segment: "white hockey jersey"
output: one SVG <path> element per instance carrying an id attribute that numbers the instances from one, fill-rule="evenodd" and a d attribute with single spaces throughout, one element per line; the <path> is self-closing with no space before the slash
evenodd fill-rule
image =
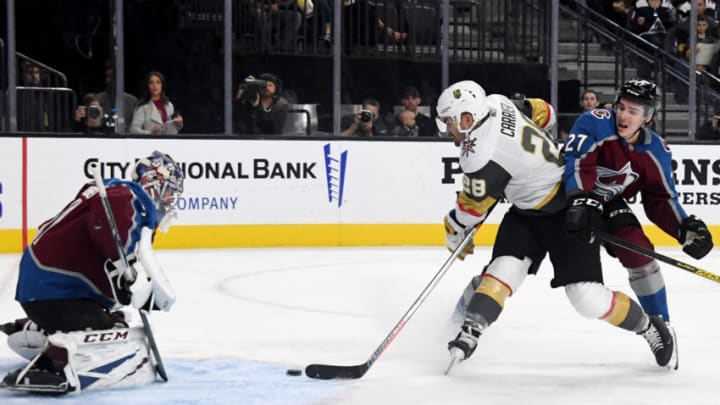
<path id="1" fill-rule="evenodd" d="M 548 135 L 517 109 L 513 102 L 503 95 L 494 94 L 487 97 L 491 113 L 480 126 L 471 131 L 461 145 L 460 165 L 463 171 L 463 189 L 457 199 L 457 210 L 458 220 L 467 226 L 482 222 L 488 212 L 500 198 L 504 197 L 517 208 L 532 215 L 557 212 L 565 207 L 566 201 L 561 185 L 563 170 L 563 162 L 556 147 Z"/>

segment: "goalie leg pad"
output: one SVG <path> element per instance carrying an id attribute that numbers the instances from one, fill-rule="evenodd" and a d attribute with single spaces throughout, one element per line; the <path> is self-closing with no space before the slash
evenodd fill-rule
<path id="1" fill-rule="evenodd" d="M 76 392 L 87 390 L 95 390 L 144 385 L 155 382 L 155 369 L 148 349 L 144 332 L 140 327 L 130 328 L 62 333 L 57 333 L 48 337 L 49 342 L 53 346 L 67 350 L 68 356 L 68 362 L 63 371 L 72 390 Z"/>
<path id="2" fill-rule="evenodd" d="M 47 340 L 47 336 L 44 331 L 31 321 L 26 321 L 21 329 L 8 335 L 7 340 L 8 347 L 26 360 L 31 360 L 37 355 L 45 350 L 48 344 Z"/>

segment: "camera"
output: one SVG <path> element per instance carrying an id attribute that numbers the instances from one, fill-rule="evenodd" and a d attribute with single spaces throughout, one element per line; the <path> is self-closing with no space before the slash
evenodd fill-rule
<path id="1" fill-rule="evenodd" d="M 363 109 L 359 111 L 358 116 L 359 114 L 359 121 L 364 123 L 368 123 L 373 121 L 374 115 L 371 111 Z"/>
<path id="2" fill-rule="evenodd" d="M 87 107 L 86 105 L 87 118 L 90 119 L 96 119 L 102 115 L 102 109 L 100 106 L 94 105 L 88 105 Z"/>
<path id="3" fill-rule="evenodd" d="M 251 75 L 244 79 L 243 83 L 240 84 L 240 87 L 243 91 L 242 101 L 250 101 L 255 99 L 258 95 L 260 91 L 266 88 L 267 81 L 257 79 Z"/>

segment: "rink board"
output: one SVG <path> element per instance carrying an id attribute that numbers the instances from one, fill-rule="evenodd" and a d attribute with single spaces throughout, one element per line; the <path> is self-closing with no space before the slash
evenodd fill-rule
<path id="1" fill-rule="evenodd" d="M 453 207 L 455 193 L 459 190 L 461 177 L 457 161 L 459 150 L 450 142 L 381 141 L 302 139 L 298 140 L 145 138 L 36 138 L 0 137 L 0 252 L 18 252 L 33 236 L 38 225 L 58 212 L 73 199 L 81 184 L 91 180 L 89 166 L 100 161 L 104 177 L 128 178 L 134 159 L 157 149 L 174 156 L 186 172 L 185 191 L 178 205 L 179 217 L 169 234 L 158 236 L 157 247 L 169 248 L 271 246 L 439 245 L 445 243 L 441 221 L 446 212 Z M 673 145 L 674 175 L 681 200 L 687 211 L 705 219 L 718 239 L 720 217 L 716 209 L 720 201 L 720 145 Z M 502 203 L 488 219 L 476 238 L 478 244 L 492 244 L 498 224 L 508 205 Z M 673 246 L 678 243 L 648 223 L 637 200 L 633 206 L 656 244 Z"/>

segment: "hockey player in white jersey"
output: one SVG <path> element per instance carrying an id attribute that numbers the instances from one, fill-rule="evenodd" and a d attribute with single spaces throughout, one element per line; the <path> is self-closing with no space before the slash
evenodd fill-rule
<path id="1" fill-rule="evenodd" d="M 639 304 L 620 291 L 614 291 L 603 285 L 598 243 L 586 244 L 566 232 L 567 201 L 562 188 L 563 161 L 549 136 L 518 110 L 507 97 L 495 94 L 487 96 L 482 87 L 473 81 L 461 81 L 446 88 L 438 98 L 437 112 L 439 129 L 451 136 L 460 148 L 460 164 L 463 171 L 463 188 L 457 198 L 455 206 L 444 218 L 447 247 L 454 252 L 469 230 L 482 224 L 490 211 L 503 196 L 512 204 L 500 224 L 493 249 L 491 262 L 470 286 L 471 294 L 460 331 L 447 345 L 452 357 L 451 365 L 469 358 L 475 350 L 481 333 L 498 318 L 508 297 L 517 291 L 527 275 L 536 273 L 544 257 L 548 254 L 555 270 L 550 286 L 564 288 L 570 303 L 584 317 L 603 320 L 615 326 L 641 335 L 649 344 L 658 365 L 665 367 L 670 363 L 675 342 L 661 318 L 645 314 Z M 472 253 L 474 245 L 470 244 L 460 255 L 461 259 Z"/>

